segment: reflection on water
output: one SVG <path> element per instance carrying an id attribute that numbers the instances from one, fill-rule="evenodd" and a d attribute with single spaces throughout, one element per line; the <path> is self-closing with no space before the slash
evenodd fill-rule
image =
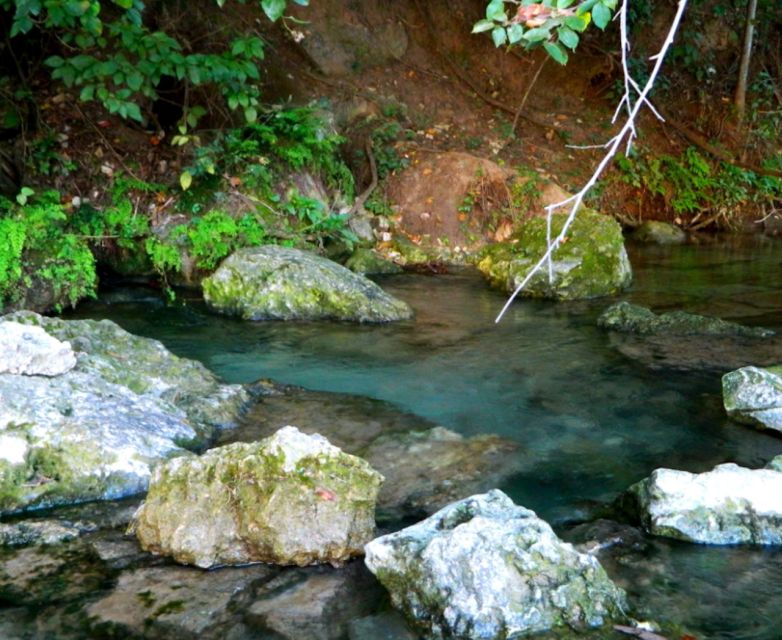
<path id="1" fill-rule="evenodd" d="M 728 422 L 720 403 L 720 369 L 682 370 L 627 357 L 612 347 L 608 336 L 594 326 L 596 317 L 612 301 L 602 300 L 574 303 L 518 302 L 499 325 L 492 323 L 504 296 L 488 289 L 479 277 L 470 271 L 435 277 L 400 275 L 380 281 L 387 290 L 413 305 L 417 315 L 414 321 L 384 326 L 361 326 L 333 323 L 245 323 L 208 314 L 198 299 L 186 299 L 171 307 L 147 293 L 118 294 L 81 307 L 74 317 L 109 317 L 130 331 L 160 339 L 177 354 L 199 359 L 229 382 L 250 382 L 262 376 L 319 390 L 355 393 L 387 401 L 466 435 L 493 432 L 520 441 L 526 454 L 523 470 L 505 490 L 517 501 L 559 526 L 589 515 L 595 504 L 607 501 L 660 465 L 699 472 L 725 460 L 758 467 L 782 451 L 782 440 Z M 668 618 L 714 638 L 778 639 L 782 593 L 782 557 L 777 553 L 658 543 L 637 566 L 614 568 L 638 605 L 655 618 Z M 661 311 L 679 309 L 782 330 L 782 242 L 759 239 L 710 246 L 631 249 L 636 282 L 623 298 Z"/>

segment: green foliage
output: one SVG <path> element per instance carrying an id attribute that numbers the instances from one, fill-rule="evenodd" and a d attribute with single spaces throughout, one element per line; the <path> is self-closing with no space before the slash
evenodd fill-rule
<path id="1" fill-rule="evenodd" d="M 478 21 L 473 28 L 473 33 L 490 32 L 495 46 L 520 46 L 527 50 L 542 46 L 551 58 L 563 66 L 568 60 L 568 50 L 574 51 L 580 42 L 580 34 L 593 22 L 601 31 L 607 26 L 618 4 L 618 0 L 544 0 L 540 2 L 508 0 L 490 0 L 486 8 L 485 19 Z"/>
<path id="2" fill-rule="evenodd" d="M 70 228 L 68 214 L 60 201 L 58 192 L 49 191 L 36 198 L 27 199 L 24 205 L 6 200 L 0 201 L 0 306 L 20 301 L 26 288 L 32 286 L 35 280 L 42 281 L 43 285 L 52 287 L 58 307 L 66 303 L 73 305 L 83 297 L 94 295 L 97 282 L 94 259 L 86 240 Z"/>
<path id="3" fill-rule="evenodd" d="M 693 222 L 702 214 L 720 214 L 729 226 L 745 213 L 759 213 L 767 205 L 782 202 L 782 179 L 758 175 L 751 171 L 723 162 L 713 166 L 694 148 L 690 147 L 678 157 L 666 155 L 656 157 L 644 152 L 637 153 L 631 158 L 620 156 L 617 160 L 620 180 L 634 187 L 651 201 L 661 202 L 674 216 L 688 218 Z"/>
<path id="4" fill-rule="evenodd" d="M 263 43 L 257 36 L 237 37 L 228 42 L 225 50 L 217 52 L 188 51 L 185 41 L 163 31 L 150 29 L 144 19 L 147 7 L 141 0 L 0 0 L 0 10 L 14 14 L 6 35 L 15 41 L 35 31 L 56 37 L 62 44 L 63 55 L 51 55 L 44 62 L 52 71 L 52 78 L 69 87 L 79 87 L 81 101 L 98 100 L 110 113 L 139 121 L 143 121 L 142 105 L 144 99 L 156 100 L 162 77 L 173 77 L 192 87 L 211 85 L 222 94 L 231 110 L 241 110 L 247 122 L 256 121 L 260 90 L 258 64 L 263 58 Z M 287 5 L 286 0 L 259 0 L 258 4 L 268 18 L 275 21 L 282 17 Z M 221 9 L 227 0 L 215 0 Z M 309 0 L 294 0 L 297 4 L 306 5 Z M 186 111 L 192 106 L 184 105 Z"/>
<path id="5" fill-rule="evenodd" d="M 237 220 L 221 210 L 213 210 L 201 217 L 195 218 L 186 225 L 181 225 L 172 231 L 172 239 L 175 243 L 178 237 L 184 238 L 190 254 L 195 258 L 197 267 L 207 270 L 215 269 L 221 260 L 240 247 L 261 245 L 265 239 L 265 230 L 261 223 L 255 216 L 248 214 Z"/>
<path id="6" fill-rule="evenodd" d="M 405 130 L 397 121 L 389 120 L 374 128 L 370 135 L 372 142 L 372 148 L 376 163 L 379 178 L 385 178 L 389 173 L 408 167 L 409 159 L 400 156 L 394 144 L 405 135 Z"/>

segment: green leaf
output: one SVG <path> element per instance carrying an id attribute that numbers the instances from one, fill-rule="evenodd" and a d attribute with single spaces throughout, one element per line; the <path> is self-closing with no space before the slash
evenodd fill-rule
<path id="1" fill-rule="evenodd" d="M 244 112 L 245 118 L 248 123 L 254 123 L 257 119 L 257 112 L 256 108 L 252 107 L 247 107 Z"/>
<path id="2" fill-rule="evenodd" d="M 559 28 L 557 32 L 559 41 L 560 43 L 574 51 L 579 42 L 579 37 L 577 33 L 568 28 L 563 26 Z"/>
<path id="3" fill-rule="evenodd" d="M 545 42 L 543 45 L 549 56 L 561 65 L 565 65 L 568 60 L 568 55 L 565 49 L 557 43 Z"/>
<path id="4" fill-rule="evenodd" d="M 529 30 L 524 33 L 524 39 L 531 43 L 538 42 L 549 39 L 551 34 L 549 30 L 543 27 L 535 28 Z"/>
<path id="5" fill-rule="evenodd" d="M 51 56 L 44 61 L 44 64 L 55 69 L 61 67 L 64 63 L 64 59 L 59 56 Z"/>
<path id="6" fill-rule="evenodd" d="M 583 32 L 588 25 L 587 21 L 584 17 L 580 16 L 569 16 L 565 18 L 565 25 L 569 28 L 577 32 Z"/>
<path id="7" fill-rule="evenodd" d="M 592 18 L 596 26 L 602 30 L 607 26 L 611 18 L 611 12 L 603 3 L 598 3 L 593 7 L 592 14 Z"/>
<path id="8" fill-rule="evenodd" d="M 491 0 L 486 9 L 486 20 L 492 21 L 505 22 L 507 19 L 504 9 L 504 0 Z"/>
<path id="9" fill-rule="evenodd" d="M 474 24 L 472 31 L 473 34 L 480 33 L 491 30 L 496 26 L 494 22 L 490 20 L 480 20 Z"/>
<path id="10" fill-rule="evenodd" d="M 580 16 L 590 11 L 599 0 L 586 0 L 578 6 L 576 10 L 576 14 Z"/>
<path id="11" fill-rule="evenodd" d="M 114 4 L 115 4 L 124 9 L 131 9 L 133 5 L 133 0 L 113 0 Z"/>
<path id="12" fill-rule="evenodd" d="M 190 172 L 184 171 L 180 176 L 180 185 L 182 189 L 186 191 L 191 185 L 193 178 Z"/>
<path id="13" fill-rule="evenodd" d="M 556 7 L 556 8 L 560 10 L 565 9 L 571 6 L 575 0 L 557 0 Z"/>
<path id="14" fill-rule="evenodd" d="M 491 33 L 493 41 L 496 47 L 499 47 L 503 45 L 507 42 L 507 37 L 506 30 L 502 27 L 496 27 Z"/>
<path id="15" fill-rule="evenodd" d="M 86 102 L 92 100 L 94 96 L 95 89 L 95 85 L 85 85 L 81 91 L 80 96 L 80 101 Z"/>
<path id="16" fill-rule="evenodd" d="M 520 24 L 513 24 L 507 29 L 508 39 L 511 44 L 515 44 L 522 40 L 524 34 L 524 30 Z"/>
<path id="17" fill-rule="evenodd" d="M 295 3 L 301 6 L 309 6 L 309 0 L 293 0 Z"/>
<path id="18" fill-rule="evenodd" d="M 283 16 L 286 6 L 286 0 L 261 0 L 261 5 L 264 12 L 269 19 L 274 22 Z"/>

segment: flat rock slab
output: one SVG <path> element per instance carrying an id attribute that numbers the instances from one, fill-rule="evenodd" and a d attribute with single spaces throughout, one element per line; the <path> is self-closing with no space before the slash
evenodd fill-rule
<path id="1" fill-rule="evenodd" d="M 646 530 L 656 535 L 705 544 L 737 544 L 782 545 L 782 472 L 778 471 L 779 460 L 775 459 L 767 469 L 747 469 L 731 463 L 719 465 L 711 471 L 698 474 L 669 469 L 657 469 L 647 478 L 632 486 L 623 499 L 632 511 L 636 512 Z"/>
<path id="2" fill-rule="evenodd" d="M 386 293 L 374 282 L 336 263 L 306 251 L 269 245 L 239 250 L 224 261 L 213 275 L 203 281 L 204 298 L 208 306 L 217 312 L 238 316 L 246 320 L 335 320 L 368 323 L 379 323 L 410 319 L 413 314 L 408 305 Z"/>
<path id="3" fill-rule="evenodd" d="M 235 616 L 232 605 L 246 604 L 255 586 L 272 578 L 279 570 L 264 566 L 225 569 L 206 572 L 198 569 L 182 567 L 162 567 L 144 568 L 122 573 L 115 588 L 105 597 L 88 606 L 86 612 L 90 619 L 90 628 L 93 633 L 113 637 L 126 636 L 162 639 L 173 638 L 184 640 L 222 640 L 225 636 L 225 627 Z"/>

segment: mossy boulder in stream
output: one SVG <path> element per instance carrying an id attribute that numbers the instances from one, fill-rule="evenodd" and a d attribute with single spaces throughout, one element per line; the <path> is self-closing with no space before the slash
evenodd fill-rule
<path id="1" fill-rule="evenodd" d="M 727 414 L 736 421 L 761 428 L 782 432 L 782 366 L 764 368 L 749 366 L 725 374 L 722 379 L 723 401 Z"/>
<path id="2" fill-rule="evenodd" d="M 307 436 L 289 425 L 263 441 L 255 443 L 236 443 L 213 449 L 199 457 L 178 458 L 156 468 L 146 501 L 137 512 L 132 526 L 143 548 L 153 552 L 169 555 L 179 562 L 204 567 L 262 562 L 301 566 L 322 562 L 340 563 L 363 553 L 363 547 L 374 535 L 374 512 L 378 491 L 383 478 L 362 459 L 344 453 L 321 436 Z"/>
<path id="3" fill-rule="evenodd" d="M 672 224 L 660 221 L 649 220 L 644 222 L 634 230 L 631 237 L 634 241 L 647 244 L 668 245 L 684 244 L 687 240 L 687 234 L 683 229 Z"/>
<path id="4" fill-rule="evenodd" d="M 612 218 L 584 209 L 576 217 L 565 240 L 553 255 L 552 263 L 553 281 L 549 282 L 548 268 L 544 266 L 530 280 L 520 295 L 531 297 L 564 300 L 583 299 L 615 294 L 630 284 L 632 271 L 625 248 L 620 225 Z M 539 217 L 529 220 L 509 241 L 487 246 L 481 254 L 478 267 L 491 284 L 512 293 L 545 253 L 547 246 L 546 218 Z M 562 230 L 566 215 L 555 214 L 552 223 L 552 238 Z"/>
<path id="5" fill-rule="evenodd" d="M 392 297 L 371 281 L 334 262 L 305 251 L 270 245 L 240 250 L 225 260 L 214 274 L 203 281 L 204 298 L 209 306 L 216 311 L 250 320 L 317 320 L 326 319 L 361 322 L 386 322 L 408 319 L 413 313 L 406 303 Z"/>
<path id="6" fill-rule="evenodd" d="M 735 544 L 782 545 L 782 474 L 779 470 L 779 460 L 775 459 L 766 469 L 747 469 L 732 463 L 719 465 L 711 471 L 698 474 L 669 469 L 657 469 L 647 478 L 632 486 L 622 500 L 624 507 L 635 512 L 648 532 L 655 535 L 704 544 Z"/>
<path id="7" fill-rule="evenodd" d="M 648 308 L 623 301 L 610 306 L 598 319 L 598 326 L 609 330 L 640 335 L 674 335 L 731 336 L 753 338 L 767 338 L 774 335 L 774 331 L 760 327 L 750 327 L 718 318 L 679 311 L 656 314 Z"/>
<path id="8" fill-rule="evenodd" d="M 201 364 L 174 356 L 157 341 L 132 336 L 110 321 L 48 319 L 31 312 L 21 312 L 0 318 L 0 325 L 24 326 L 31 332 L 43 330 L 56 341 L 68 340 L 72 348 L 73 367 L 55 376 L 0 372 L 0 513 L 99 499 L 114 499 L 145 491 L 153 465 L 165 458 L 186 453 L 183 446 L 197 446 L 211 438 L 217 427 L 232 422 L 249 397 L 243 387 L 222 385 Z M 43 371 L 37 365 L 32 371 Z"/>
<path id="9" fill-rule="evenodd" d="M 624 591 L 613 584 L 595 557 L 577 552 L 572 545 L 562 542 L 548 524 L 497 489 L 451 504 L 422 522 L 395 533 L 378 538 L 367 545 L 365 563 L 390 592 L 393 604 L 414 621 L 427 637 L 489 640 L 529 635 L 561 627 L 598 627 L 621 615 L 625 602 Z"/>

